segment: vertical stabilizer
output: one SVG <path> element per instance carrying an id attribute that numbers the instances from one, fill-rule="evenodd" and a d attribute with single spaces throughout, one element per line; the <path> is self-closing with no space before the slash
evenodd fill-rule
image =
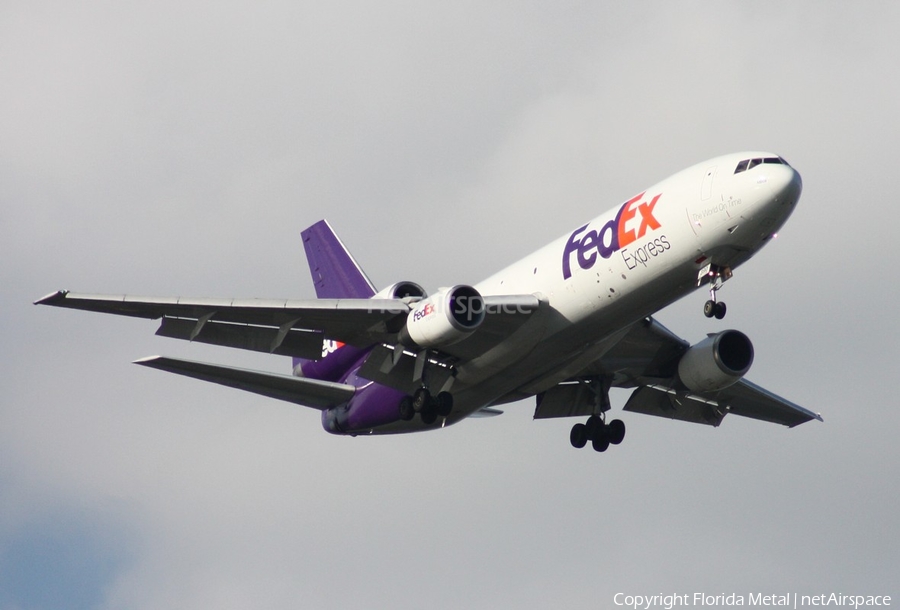
<path id="1" fill-rule="evenodd" d="M 326 220 L 321 220 L 302 232 L 302 238 L 312 278 L 318 298 L 371 298 L 375 293 L 372 283 L 334 232 Z"/>

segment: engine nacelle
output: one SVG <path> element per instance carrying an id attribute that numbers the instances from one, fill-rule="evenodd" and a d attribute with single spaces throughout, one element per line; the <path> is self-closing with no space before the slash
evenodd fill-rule
<path id="1" fill-rule="evenodd" d="M 681 358 L 678 365 L 678 376 L 686 387 L 695 392 L 716 392 L 728 387 L 743 377 L 749 369 L 753 361 L 754 353 L 752 344 L 746 335 L 736 330 L 727 330 L 711 336 L 691 347 Z"/>
<path id="2" fill-rule="evenodd" d="M 386 299 L 401 299 L 410 297 L 417 298 L 425 298 L 427 294 L 423 287 L 414 282 L 406 281 L 402 281 L 391 285 L 382 290 L 372 297 L 377 299 L 381 298 Z"/>
<path id="3" fill-rule="evenodd" d="M 416 303 L 408 315 L 406 325 L 400 335 L 401 343 L 416 345 L 420 347 L 439 347 L 453 344 L 463 339 L 480 326 L 486 316 L 483 298 L 475 288 L 463 284 L 452 287 L 439 289 L 435 294 Z"/>

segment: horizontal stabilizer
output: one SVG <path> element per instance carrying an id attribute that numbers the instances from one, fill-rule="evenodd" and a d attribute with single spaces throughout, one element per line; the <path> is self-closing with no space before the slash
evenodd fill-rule
<path id="1" fill-rule="evenodd" d="M 355 388 L 349 385 L 286 375 L 263 372 L 159 356 L 154 356 L 135 361 L 136 364 L 199 379 L 285 401 L 322 410 L 346 403 L 355 394 Z"/>

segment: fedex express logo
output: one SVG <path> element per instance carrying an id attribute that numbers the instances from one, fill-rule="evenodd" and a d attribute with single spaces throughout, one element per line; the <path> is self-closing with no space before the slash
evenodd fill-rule
<path id="1" fill-rule="evenodd" d="M 435 305 L 432 303 L 426 303 L 425 306 L 415 311 L 413 315 L 413 320 L 418 321 L 434 313 L 435 309 Z"/>
<path id="2" fill-rule="evenodd" d="M 345 345 L 343 342 L 333 340 L 325 339 L 323 340 L 322 359 L 333 353 Z"/>
<path id="3" fill-rule="evenodd" d="M 564 280 L 572 277 L 571 262 L 573 253 L 580 268 L 589 269 L 595 264 L 598 255 L 604 259 L 610 258 L 614 252 L 621 251 L 626 263 L 631 270 L 639 263 L 646 265 L 652 255 L 654 257 L 671 247 L 665 235 L 629 252 L 626 247 L 645 236 L 648 232 L 660 229 L 661 225 L 654 216 L 654 209 L 662 194 L 658 194 L 648 202 L 643 201 L 644 192 L 624 203 L 615 218 L 606 223 L 599 231 L 587 230 L 589 223 L 571 233 L 563 251 L 562 268 Z"/>

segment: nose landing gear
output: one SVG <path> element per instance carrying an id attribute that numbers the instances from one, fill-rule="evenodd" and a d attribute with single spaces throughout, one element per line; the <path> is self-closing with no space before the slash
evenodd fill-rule
<path id="1" fill-rule="evenodd" d="M 711 299 L 704 304 L 704 315 L 708 318 L 714 317 L 717 319 L 724 319 L 727 310 L 725 302 L 717 302 L 715 299 L 715 293 L 711 292 Z"/>
<path id="2" fill-rule="evenodd" d="M 727 310 L 725 303 L 717 300 L 717 293 L 724 283 L 734 275 L 730 267 L 723 267 L 710 263 L 699 271 L 697 283 L 698 287 L 706 283 L 710 284 L 709 292 L 711 297 L 704 305 L 703 314 L 708 318 L 714 317 L 720 320 L 724 318 Z"/>

